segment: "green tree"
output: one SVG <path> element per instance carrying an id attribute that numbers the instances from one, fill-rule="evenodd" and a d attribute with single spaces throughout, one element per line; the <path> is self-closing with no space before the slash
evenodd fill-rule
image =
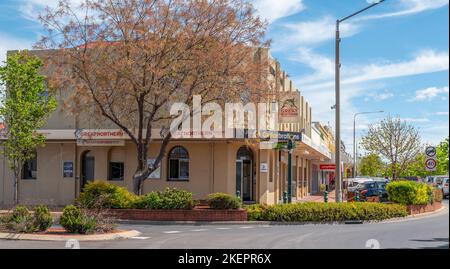
<path id="1" fill-rule="evenodd" d="M 41 60 L 25 51 L 21 51 L 8 57 L 4 66 L 0 66 L 0 79 L 2 102 L 0 109 L 0 116 L 4 121 L 5 126 L 4 135 L 5 139 L 2 144 L 4 153 L 8 161 L 9 168 L 13 171 L 14 177 L 14 200 L 17 205 L 19 199 L 18 195 L 19 185 L 19 179 L 21 175 L 21 170 L 24 162 L 33 158 L 37 147 L 44 145 L 45 139 L 42 134 L 37 134 L 37 130 L 43 126 L 46 120 L 56 107 L 56 100 L 50 95 L 46 89 L 45 77 L 38 73 L 43 64 Z"/>
<path id="2" fill-rule="evenodd" d="M 421 154 L 416 155 L 415 159 L 408 163 L 408 164 L 405 169 L 401 170 L 399 173 L 399 177 L 418 176 L 423 178 L 430 174 L 430 172 L 426 171 L 425 166 L 425 160 L 426 158 L 424 153 L 419 153 Z"/>
<path id="3" fill-rule="evenodd" d="M 446 137 L 437 147 L 437 170 L 438 174 L 448 174 L 449 172 L 449 137 Z"/>
<path id="4" fill-rule="evenodd" d="M 394 180 L 405 170 L 411 162 L 415 160 L 421 149 L 420 137 L 417 129 L 398 118 L 392 118 L 390 116 L 378 123 L 370 125 L 366 136 L 362 138 L 362 145 L 365 150 L 370 153 L 376 154 L 388 162 L 388 168 L 387 170 Z"/>
<path id="5" fill-rule="evenodd" d="M 384 177 L 385 175 L 385 164 L 378 155 L 374 154 L 369 154 L 361 158 L 359 166 L 359 173 L 360 175 L 376 177 L 380 172 Z"/>

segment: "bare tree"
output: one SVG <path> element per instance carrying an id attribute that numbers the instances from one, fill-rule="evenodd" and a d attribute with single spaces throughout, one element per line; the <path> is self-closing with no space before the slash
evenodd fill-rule
<path id="1" fill-rule="evenodd" d="M 362 145 L 364 149 L 371 153 L 376 154 L 387 160 L 389 164 L 388 166 L 393 179 L 396 179 L 399 173 L 407 168 L 408 164 L 415 160 L 420 151 L 421 145 L 419 133 L 415 128 L 399 118 L 392 118 L 390 116 L 378 123 L 370 125 L 366 136 L 362 138 Z"/>
<path id="2" fill-rule="evenodd" d="M 257 17 L 251 4 L 244 0 L 189 1 L 185 0 L 87 0 L 78 7 L 73 7 L 65 0 L 52 10 L 48 8 L 39 18 L 48 32 L 35 48 L 52 50 L 45 62 L 52 74 L 51 84 L 62 90 L 74 88 L 72 96 L 66 103 L 68 111 L 93 110 L 92 116 L 101 115 L 126 133 L 137 147 L 138 164 L 133 178 L 134 192 L 140 195 L 143 181 L 160 165 L 171 137 L 168 130 L 171 117 L 168 112 L 171 103 L 182 102 L 191 105 L 194 95 L 201 95 L 203 103 L 214 101 L 221 103 L 240 99 L 244 93 L 253 99 L 264 98 L 264 91 L 268 89 L 266 80 L 268 69 L 267 64 L 259 54 L 262 48 L 268 48 L 269 42 L 264 41 L 266 24 Z M 153 138 L 151 130 L 162 129 L 163 140 L 153 166 L 147 167 L 147 154 Z"/>

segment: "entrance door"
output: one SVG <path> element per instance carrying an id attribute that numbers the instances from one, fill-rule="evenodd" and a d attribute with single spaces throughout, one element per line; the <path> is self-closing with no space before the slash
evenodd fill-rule
<path id="1" fill-rule="evenodd" d="M 247 202 L 254 201 L 253 189 L 254 187 L 252 173 L 252 160 L 236 160 L 236 193 L 240 193 L 239 194 L 242 200 Z"/>
<path id="2" fill-rule="evenodd" d="M 87 154 L 84 154 L 82 158 L 82 166 L 81 185 L 81 189 L 83 189 L 86 183 L 87 183 L 94 180 L 94 176 L 95 160 L 94 156 L 87 156 Z"/>
<path id="3" fill-rule="evenodd" d="M 253 194 L 252 169 L 252 162 L 249 160 L 244 160 L 243 163 L 242 172 L 243 176 L 242 185 L 242 193 L 243 201 L 253 201 Z"/>
<path id="4" fill-rule="evenodd" d="M 241 147 L 238 151 L 237 155 L 236 164 L 236 194 L 239 194 L 241 198 L 244 202 L 255 202 L 255 195 L 254 191 L 256 182 L 255 182 L 253 174 L 253 155 L 250 149 L 246 147 Z"/>

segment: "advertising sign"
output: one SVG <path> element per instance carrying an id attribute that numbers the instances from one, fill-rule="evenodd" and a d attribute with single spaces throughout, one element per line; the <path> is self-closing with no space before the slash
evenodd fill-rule
<path id="1" fill-rule="evenodd" d="M 321 169 L 319 170 L 335 171 L 336 167 L 336 165 L 334 164 L 320 164 L 319 168 Z"/>
<path id="2" fill-rule="evenodd" d="M 282 95 L 280 99 L 279 106 L 279 123 L 297 123 L 299 122 L 300 112 L 300 93 L 296 91 L 291 91 L 293 92 L 283 92 L 281 93 Z"/>
<path id="3" fill-rule="evenodd" d="M 73 162 L 71 161 L 64 161 L 63 164 L 63 177 L 65 178 L 69 178 L 73 177 Z"/>

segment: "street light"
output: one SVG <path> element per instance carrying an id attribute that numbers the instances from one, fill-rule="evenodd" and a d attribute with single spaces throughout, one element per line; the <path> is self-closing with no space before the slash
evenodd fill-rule
<path id="1" fill-rule="evenodd" d="M 336 21 L 336 52 L 335 75 L 335 88 L 336 102 L 335 109 L 336 132 L 335 143 L 336 147 L 335 154 L 335 161 L 336 169 L 335 169 L 337 189 L 336 190 L 336 202 L 342 202 L 342 177 L 341 173 L 340 152 L 341 145 L 340 132 L 340 41 L 341 41 L 340 37 L 339 24 L 344 21 L 373 7 L 385 1 L 381 0 L 377 2 L 370 5 L 365 8 L 358 11 L 342 19 Z"/>
<path id="2" fill-rule="evenodd" d="M 357 175 L 357 166 L 356 149 L 356 142 L 355 138 L 356 130 L 356 116 L 364 114 L 383 113 L 384 111 L 382 110 L 380 111 L 361 112 L 354 114 L 353 127 L 353 152 L 354 166 L 353 177 L 356 177 Z"/>

